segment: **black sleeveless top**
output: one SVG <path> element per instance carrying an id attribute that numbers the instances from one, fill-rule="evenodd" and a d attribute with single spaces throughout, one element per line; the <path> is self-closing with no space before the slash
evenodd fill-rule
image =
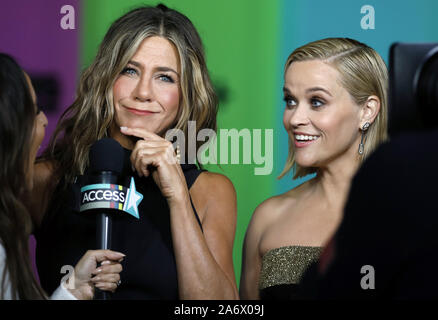
<path id="1" fill-rule="evenodd" d="M 129 164 L 124 170 L 125 177 L 134 177 L 137 191 L 144 196 L 138 208 L 140 219 L 137 219 L 126 213 L 113 215 L 112 226 L 112 250 L 118 251 L 127 255 L 122 263 L 121 284 L 111 296 L 112 299 L 135 299 L 174 300 L 178 299 L 178 287 L 176 265 L 173 249 L 170 221 L 170 211 L 166 200 L 151 177 L 140 177 L 132 171 L 129 159 L 130 151 L 125 149 L 125 155 Z M 61 278 L 66 274 L 61 272 L 61 268 L 65 265 L 75 266 L 88 249 L 96 249 L 96 214 L 79 213 L 80 178 L 75 184 L 69 185 L 67 191 L 61 191 L 62 180 L 52 197 L 54 200 L 35 235 L 37 241 L 36 254 L 36 261 L 41 284 L 49 295 L 59 286 Z M 201 172 L 195 165 L 181 164 L 189 190 Z M 202 227 L 192 202 L 193 211 L 202 231 Z"/>

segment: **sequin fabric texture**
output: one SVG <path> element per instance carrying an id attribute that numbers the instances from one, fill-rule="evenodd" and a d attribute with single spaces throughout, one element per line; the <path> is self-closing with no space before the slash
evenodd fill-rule
<path id="1" fill-rule="evenodd" d="M 303 274 L 313 261 L 317 261 L 323 249 L 322 247 L 296 246 L 286 246 L 270 250 L 262 257 L 262 267 L 260 276 L 259 289 L 262 290 L 268 287 L 283 284 L 298 284 L 300 281 Z"/>

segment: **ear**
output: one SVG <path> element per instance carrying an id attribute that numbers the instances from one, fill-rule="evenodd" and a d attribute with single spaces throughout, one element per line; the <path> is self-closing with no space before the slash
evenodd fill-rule
<path id="1" fill-rule="evenodd" d="M 360 116 L 360 124 L 361 128 L 367 121 L 371 124 L 373 123 L 378 114 L 380 110 L 381 105 L 379 97 L 373 95 L 368 97 L 367 101 L 363 104 Z"/>

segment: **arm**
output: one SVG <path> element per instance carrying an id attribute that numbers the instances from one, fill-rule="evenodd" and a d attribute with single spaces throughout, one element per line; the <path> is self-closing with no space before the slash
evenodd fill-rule
<path id="1" fill-rule="evenodd" d="M 222 175 L 210 173 L 201 173 L 191 190 L 194 199 L 202 197 L 204 210 L 203 215 L 203 233 L 197 222 L 187 194 L 179 201 L 171 202 L 171 224 L 174 248 L 177 264 L 180 298 L 185 299 L 238 299 L 238 295 L 234 272 L 232 254 L 236 225 L 236 195 L 232 183 Z"/>
<path id="2" fill-rule="evenodd" d="M 264 206 L 261 203 L 255 210 L 252 217 L 245 236 L 242 258 L 242 269 L 240 283 L 240 298 L 246 300 L 255 300 L 260 299 L 258 286 L 261 268 L 260 243 L 261 236 L 264 230 L 263 211 Z"/>
<path id="3" fill-rule="evenodd" d="M 178 277 L 179 293 L 181 299 L 238 299 L 233 267 L 232 254 L 236 223 L 236 197 L 234 188 L 229 180 L 221 175 L 209 173 L 201 173 L 191 190 L 194 199 L 201 217 L 204 233 L 200 229 L 195 217 L 190 201 L 190 194 L 180 164 L 175 161 L 175 153 L 171 143 L 155 134 L 139 128 L 123 128 L 122 132 L 127 135 L 131 135 L 143 138 L 137 142 L 131 156 L 131 163 L 140 176 L 152 176 L 162 194 L 167 200 L 170 209 L 171 227 L 174 251 L 176 260 Z"/>

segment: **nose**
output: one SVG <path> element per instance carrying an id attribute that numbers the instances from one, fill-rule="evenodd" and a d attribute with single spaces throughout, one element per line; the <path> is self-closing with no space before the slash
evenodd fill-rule
<path id="1" fill-rule="evenodd" d="M 153 94 L 152 84 L 151 83 L 152 79 L 147 77 L 143 76 L 138 82 L 135 88 L 134 93 L 134 99 L 143 102 L 151 101 Z"/>
<path id="2" fill-rule="evenodd" d="M 291 126 L 295 128 L 306 125 L 309 123 L 309 116 L 308 111 L 305 105 L 301 104 L 300 104 L 294 108 L 290 114 L 288 121 Z"/>

